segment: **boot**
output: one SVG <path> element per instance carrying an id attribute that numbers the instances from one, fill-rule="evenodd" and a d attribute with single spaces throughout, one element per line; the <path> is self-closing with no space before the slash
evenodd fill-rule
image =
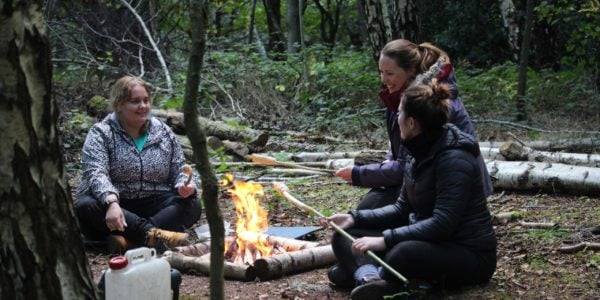
<path id="1" fill-rule="evenodd" d="M 146 239 L 146 243 L 148 247 L 163 247 L 172 248 L 180 246 L 185 246 L 189 245 L 188 237 L 187 233 L 171 231 L 156 228 L 152 228 L 148 231 Z"/>
<path id="2" fill-rule="evenodd" d="M 375 280 L 369 281 L 353 289 L 350 296 L 352 300 L 371 300 L 394 299 L 406 299 L 410 294 L 407 290 L 397 283 L 393 283 L 382 279 L 377 279 Z"/>
<path id="3" fill-rule="evenodd" d="M 140 246 L 128 240 L 124 237 L 120 235 L 112 234 L 107 237 L 107 251 L 111 254 L 118 254 L 122 255 L 123 254 L 128 250 L 139 247 Z"/>
<path id="4" fill-rule="evenodd" d="M 337 264 L 330 268 L 327 274 L 329 279 L 331 283 L 338 287 L 343 288 L 349 289 L 355 287 L 355 281 L 353 277 L 351 272 L 347 272 L 338 264 Z"/>

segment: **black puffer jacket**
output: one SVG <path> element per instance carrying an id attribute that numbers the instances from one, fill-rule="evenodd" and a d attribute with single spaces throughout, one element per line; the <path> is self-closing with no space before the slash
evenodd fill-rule
<path id="1" fill-rule="evenodd" d="M 481 174 L 476 157 L 479 155 L 479 149 L 473 137 L 462 132 L 452 124 L 446 124 L 438 139 L 428 146 L 415 149 L 409 147 L 409 151 L 426 150 L 409 157 L 406 166 L 402 193 L 397 203 L 373 210 L 361 210 L 352 213 L 355 219 L 355 226 L 377 228 L 391 228 L 383 232 L 387 248 L 405 240 L 419 240 L 435 242 L 454 242 L 474 249 L 489 250 L 496 248 L 496 240 L 491 221 L 491 216 L 487 207 L 482 184 Z M 414 157 L 419 157 L 418 162 Z"/>

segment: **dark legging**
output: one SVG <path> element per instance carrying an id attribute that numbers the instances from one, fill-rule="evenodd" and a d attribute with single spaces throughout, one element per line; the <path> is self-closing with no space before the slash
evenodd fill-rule
<path id="1" fill-rule="evenodd" d="M 389 265 L 408 279 L 432 280 L 441 282 L 445 288 L 456 288 L 461 286 L 488 282 L 494 272 L 496 265 L 496 253 L 494 249 L 486 251 L 478 251 L 450 242 L 437 243 L 415 240 L 399 242 L 387 251 L 375 253 Z M 348 274 L 354 274 L 357 268 L 365 264 L 378 264 L 370 257 L 352 252 L 351 247 L 352 242 L 335 232 L 332 241 L 332 246 L 340 267 Z M 381 230 L 369 230 L 357 228 L 352 228 L 347 232 L 356 237 L 371 236 L 382 236 Z M 383 278 L 387 280 L 396 280 L 396 276 L 384 270 Z"/>
<path id="2" fill-rule="evenodd" d="M 401 186 L 392 186 L 394 187 L 378 188 L 372 188 L 361 200 L 357 207 L 357 210 L 369 209 L 373 209 L 385 206 L 391 204 L 396 203 L 398 197 L 400 196 Z"/>
<path id="3" fill-rule="evenodd" d="M 139 199 L 121 199 L 120 203 L 127 225 L 123 233 L 115 232 L 122 235 L 129 240 L 142 246 L 145 242 L 146 234 L 150 228 L 156 227 L 157 228 L 181 232 L 190 227 L 200 218 L 201 210 L 201 205 L 195 194 L 185 199 L 174 193 L 168 192 L 158 197 Z M 75 212 L 78 219 L 82 232 L 86 238 L 93 240 L 103 240 L 111 233 L 107 227 L 105 222 L 106 210 L 100 201 L 88 195 L 84 195 L 77 199 L 75 206 Z"/>

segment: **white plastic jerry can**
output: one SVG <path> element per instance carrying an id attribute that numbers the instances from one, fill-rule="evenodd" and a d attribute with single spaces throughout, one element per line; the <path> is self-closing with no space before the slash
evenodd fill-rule
<path id="1" fill-rule="evenodd" d="M 144 299 L 167 300 L 172 298 L 170 268 L 169 263 L 165 260 L 157 258 L 155 249 L 143 247 L 127 251 L 124 256 L 113 257 L 109 262 L 109 268 L 105 274 L 105 300 L 123 300 Z"/>

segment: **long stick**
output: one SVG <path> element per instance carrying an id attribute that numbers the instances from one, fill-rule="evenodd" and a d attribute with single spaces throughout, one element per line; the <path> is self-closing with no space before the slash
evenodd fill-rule
<path id="1" fill-rule="evenodd" d="M 326 169 L 309 167 L 289 162 L 282 162 L 278 161 L 274 158 L 269 156 L 257 154 L 251 154 L 246 157 L 254 163 L 260 164 L 268 166 L 279 166 L 293 168 L 297 168 L 309 170 L 314 171 L 322 172 L 326 174 L 333 175 L 336 170 L 330 170 Z"/>
<path id="2" fill-rule="evenodd" d="M 297 199 L 289 193 L 288 187 L 282 182 L 274 182 L 273 186 L 276 191 L 290 201 L 296 206 L 308 212 L 310 212 L 322 218 L 326 217 L 321 213 L 315 209 L 309 206 Z M 383 267 L 408 285 L 408 280 L 402 275 L 390 266 L 371 251 L 369 250 L 365 253 L 369 256 L 376 261 Z M 327 222 L 332 228 L 354 243 L 355 239 L 343 229 L 333 222 Z"/>

